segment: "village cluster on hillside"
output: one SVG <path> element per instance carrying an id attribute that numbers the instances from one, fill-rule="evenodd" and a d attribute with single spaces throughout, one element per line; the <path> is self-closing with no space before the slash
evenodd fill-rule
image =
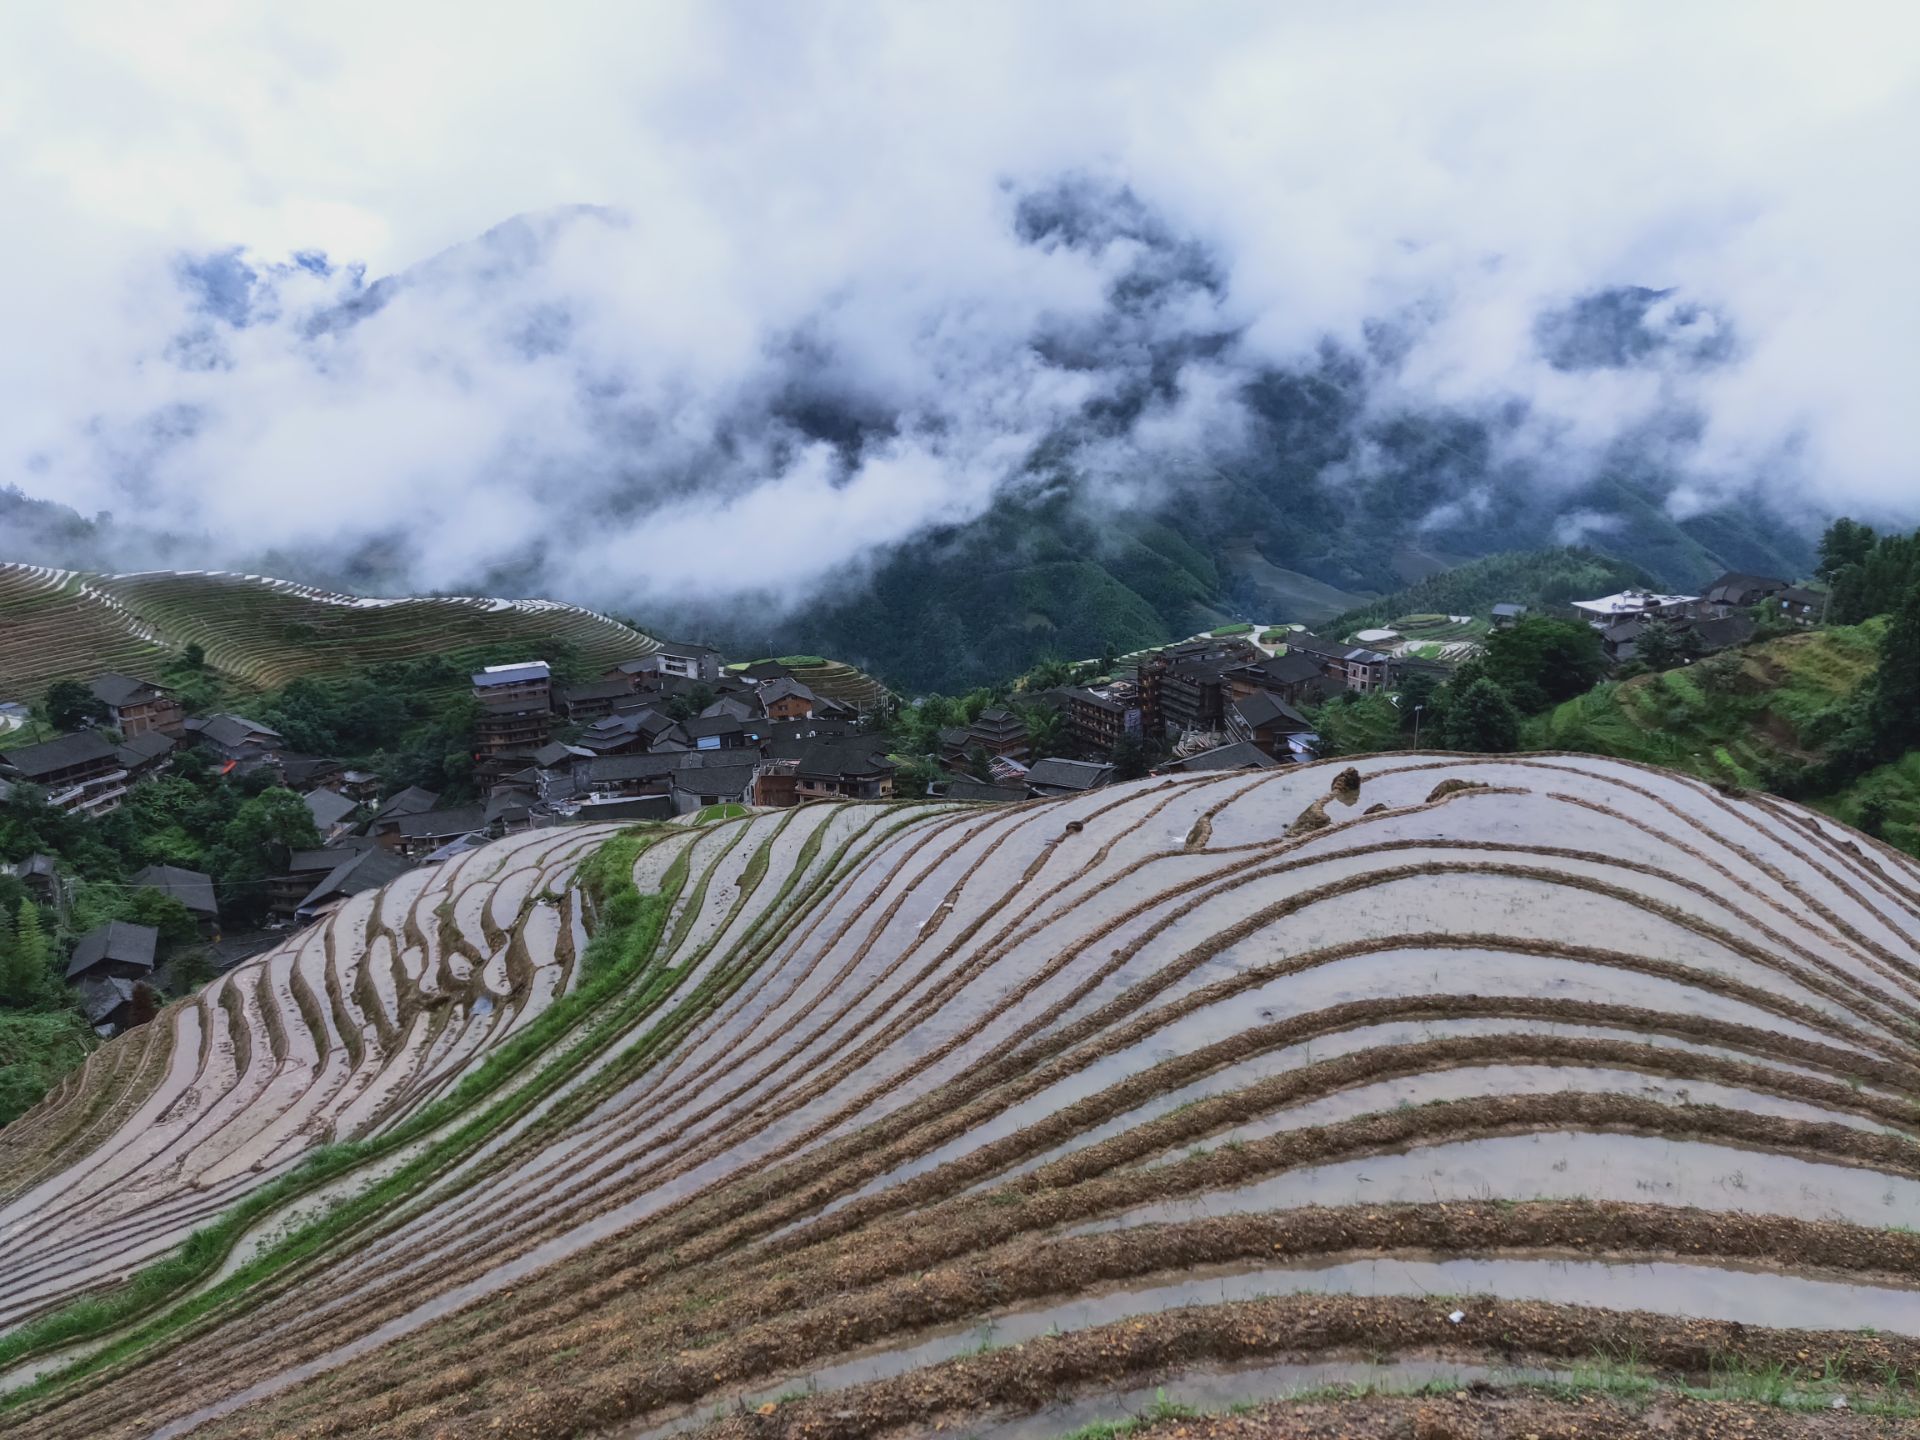
<path id="1" fill-rule="evenodd" d="M 1170 756 L 1154 773 L 1269 767 L 1315 758 L 1320 742 L 1311 713 L 1338 695 L 1397 695 L 1412 676 L 1442 683 L 1482 649 L 1475 636 L 1512 627 L 1528 616 L 1529 606 L 1501 602 L 1483 616 L 1408 616 L 1401 628 L 1369 627 L 1338 641 L 1299 627 L 1234 626 L 1138 656 L 1130 667 L 1085 683 L 1035 689 L 1021 695 L 1022 709 L 1055 714 L 1061 755 L 1039 755 L 1031 727 L 1013 707 L 990 707 L 968 724 L 939 732 L 940 760 L 955 775 L 936 786 L 947 798 L 1007 801 L 1077 792 L 1116 778 L 1115 754 L 1132 741 L 1165 749 Z M 1657 653 L 1663 663 L 1684 663 L 1743 643 L 1755 635 L 1754 609 L 1764 605 L 1792 624 L 1811 624 L 1827 597 L 1780 579 L 1729 572 L 1697 595 L 1674 595 L 1634 589 L 1556 607 L 1565 618 L 1583 620 L 1599 634 L 1603 652 L 1616 668 Z M 960 773 L 984 756 L 989 773 L 983 778 Z"/>
<path id="2" fill-rule="evenodd" d="M 238 713 L 188 714 L 171 687 L 129 675 L 100 675 L 88 683 L 97 723 L 48 740 L 9 746 L 0 736 L 0 799 L 27 785 L 58 813 L 89 818 L 110 815 L 140 783 L 165 773 L 189 749 L 229 779 L 284 787 L 300 795 L 321 844 L 289 853 L 281 873 L 266 880 L 273 929 L 317 920 L 352 896 L 506 834 L 577 820 L 666 820 L 720 805 L 790 806 L 823 798 L 888 798 L 894 770 L 883 735 L 862 733 L 856 708 L 813 691 L 794 668 L 772 660 L 731 668 L 708 646 L 667 644 L 657 651 L 610 667 L 598 681 L 561 687 L 543 660 L 485 667 L 470 676 L 475 709 L 473 771 L 483 799 L 446 805 L 436 793 L 412 785 L 382 796 L 379 776 L 326 757 L 297 753 L 273 727 Z M 109 1033 L 142 1012 L 137 991 L 159 968 L 160 935 L 154 926 L 116 919 L 79 937 L 65 973 L 95 1027 Z M 222 932 L 213 876 L 179 866 L 148 866 L 126 882 L 181 900 L 209 940 Z M 36 899 L 59 907 L 64 878 L 54 857 L 36 853 L 8 867 Z"/>
<path id="3" fill-rule="evenodd" d="M 293 749 L 276 729 L 240 713 L 189 714 L 172 688 L 143 678 L 108 673 L 90 680 L 95 723 L 38 743 L 0 746 L 0 800 L 15 786 L 33 786 L 51 808 L 72 816 L 101 817 L 190 748 L 224 777 L 287 788 L 301 796 L 320 844 L 291 850 L 266 886 L 271 929 L 313 922 L 357 894 L 506 834 L 587 819 L 665 820 L 733 806 L 786 807 L 827 799 L 891 799 L 902 765 L 921 765 L 926 793 L 953 801 L 1011 802 L 1083 792 L 1152 768 L 1156 773 L 1271 767 L 1314 758 L 1321 744 L 1313 715 L 1339 695 L 1397 697 L 1416 675 L 1438 684 L 1480 651 L 1479 638 L 1522 622 L 1527 606 L 1501 603 L 1484 616 L 1418 616 L 1333 641 L 1297 627 L 1230 626 L 1052 686 L 1032 688 L 936 732 L 927 755 L 903 755 L 886 707 L 862 709 L 809 687 L 804 666 L 771 660 L 731 665 L 711 646 L 666 642 L 583 683 L 560 684 L 544 659 L 486 666 L 471 675 L 474 802 L 455 803 L 416 785 L 385 793 L 375 773 Z M 1617 666 L 1658 649 L 1670 658 L 1709 654 L 1750 638 L 1757 604 L 1802 624 L 1816 619 L 1825 596 L 1765 577 L 1728 574 L 1697 596 L 1630 591 L 1572 603 L 1564 613 L 1588 622 Z M 156 927 L 116 918 L 78 937 L 65 972 L 91 1022 L 105 1034 L 146 1013 L 139 990 L 163 963 Z M 214 878 L 181 865 L 148 865 L 126 881 L 178 900 L 203 938 L 222 934 Z M 8 867 L 38 900 L 58 907 L 64 877 L 54 857 L 35 853 Z"/>

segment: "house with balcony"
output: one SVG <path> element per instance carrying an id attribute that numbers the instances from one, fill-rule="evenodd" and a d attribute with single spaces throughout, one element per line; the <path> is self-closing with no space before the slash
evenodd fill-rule
<path id="1" fill-rule="evenodd" d="M 109 673 L 93 678 L 88 687 L 93 695 L 107 710 L 112 725 L 127 741 L 153 732 L 178 739 L 185 734 L 186 715 L 181 705 L 169 689 L 147 681 L 117 673 Z"/>
<path id="2" fill-rule="evenodd" d="M 41 786 L 50 805 L 69 814 L 102 815 L 118 807 L 132 779 L 118 748 L 96 732 L 78 732 L 33 745 L 15 747 L 0 751 L 0 771 L 7 779 Z"/>

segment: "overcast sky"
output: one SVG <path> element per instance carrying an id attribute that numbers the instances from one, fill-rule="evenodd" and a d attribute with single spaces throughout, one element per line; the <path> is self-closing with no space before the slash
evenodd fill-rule
<path id="1" fill-rule="evenodd" d="M 1019 199 L 1071 175 L 1130 190 L 1169 232 L 1211 258 L 1223 282 L 1176 294 L 1142 324 L 1239 337 L 1229 363 L 1200 363 L 1120 447 L 1154 455 L 1231 442 L 1236 374 L 1358 339 L 1369 319 L 1418 316 L 1414 346 L 1390 379 L 1396 402 L 1478 406 L 1525 397 L 1546 483 L 1676 398 L 1706 417 L 1681 505 L 1759 485 L 1833 509 L 1920 513 L 1920 346 L 1914 137 L 1920 130 L 1920 14 L 1909 4 L 1011 4 L 334 3 L 317 6 L 68 0 L 0 9 L 0 483 L 126 521 L 202 534 L 208 564 L 288 545 L 326 554 L 400 534 L 417 584 L 448 586 L 529 557 L 544 586 L 608 604 L 659 587 L 716 586 L 715 546 L 762 541 L 770 579 L 796 595 L 881 542 L 980 511 L 1041 438 L 1115 381 L 1107 366 L 1051 366 L 1033 353 L 1035 331 L 1098 322 L 1110 282 L 1138 259 L 1136 245 L 1034 245 L 1016 233 Z M 1675 287 L 1738 340 L 1729 364 L 1570 374 L 1545 364 L 1532 337 L 1537 315 L 1597 286 Z M 315 325 L 361 283 L 416 266 L 513 216 L 584 204 L 606 210 L 544 223 L 533 260 L 506 268 L 461 251 L 360 324 Z M 891 418 L 891 437 L 850 466 L 828 446 L 797 443 L 772 400 L 809 376 Z M 182 283 L 183 259 L 235 251 L 259 278 L 240 312 L 210 313 L 207 284 Z M 1109 436 L 1088 467 L 1126 470 Z"/>

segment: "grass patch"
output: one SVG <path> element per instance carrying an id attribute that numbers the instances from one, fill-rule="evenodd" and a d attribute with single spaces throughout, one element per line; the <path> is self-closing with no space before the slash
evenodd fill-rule
<path id="1" fill-rule="evenodd" d="M 34 1106 L 61 1078 L 83 1062 L 99 1042 L 81 1016 L 71 1009 L 43 1012 L 0 1011 L 0 1127 L 12 1122 Z"/>
<path id="2" fill-rule="evenodd" d="M 1209 636 L 1215 638 L 1224 638 L 1252 633 L 1255 627 L 1251 622 L 1239 622 L 1218 627 L 1208 632 Z"/>

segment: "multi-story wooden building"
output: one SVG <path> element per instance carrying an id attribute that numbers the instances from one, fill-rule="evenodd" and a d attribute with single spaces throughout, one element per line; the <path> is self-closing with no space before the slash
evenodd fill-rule
<path id="1" fill-rule="evenodd" d="M 551 668 L 543 660 L 488 667 L 471 675 L 474 697 L 481 709 L 476 724 L 476 752 L 479 759 L 535 750 L 549 741 L 552 724 Z"/>
<path id="2" fill-rule="evenodd" d="M 967 727 L 967 750 L 980 749 L 990 758 L 1004 757 L 1021 760 L 1029 754 L 1029 737 L 1025 724 L 1010 710 L 995 707 L 985 710 Z"/>
<path id="3" fill-rule="evenodd" d="M 170 690 L 153 683 L 121 674 L 109 673 L 94 678 L 89 684 L 90 691 L 107 709 L 112 724 L 127 740 L 150 733 L 160 733 L 177 739 L 185 734 L 185 711 Z"/>
<path id="4" fill-rule="evenodd" d="M 1154 653 L 1137 667 L 1137 680 L 1143 730 L 1152 736 L 1165 738 L 1196 730 L 1218 730 L 1222 721 L 1225 671 L 1260 658 L 1262 652 L 1243 638 L 1208 638 L 1185 642 Z"/>
<path id="5" fill-rule="evenodd" d="M 1074 688 L 1064 692 L 1063 716 L 1068 735 L 1077 747 L 1100 754 L 1109 754 L 1124 734 L 1139 734 L 1144 729 L 1138 686 L 1125 681 L 1097 688 Z"/>
<path id="6" fill-rule="evenodd" d="M 43 787 L 51 807 L 72 813 L 102 815 L 117 807 L 127 788 L 130 776 L 115 746 L 93 732 L 79 732 L 37 744 L 12 748 L 0 753 L 0 768 L 11 778 Z"/>

